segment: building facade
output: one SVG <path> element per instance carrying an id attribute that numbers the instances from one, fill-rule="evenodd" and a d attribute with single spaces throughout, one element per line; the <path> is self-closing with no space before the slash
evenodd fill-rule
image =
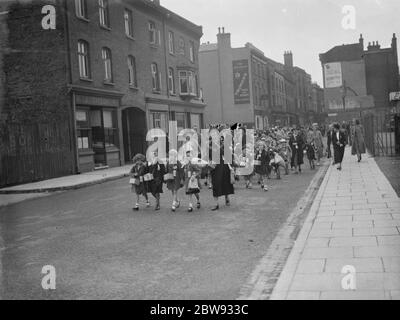
<path id="1" fill-rule="evenodd" d="M 203 90 L 207 105 L 205 114 L 206 124 L 223 123 L 232 123 L 241 122 L 252 128 L 265 129 L 275 125 L 284 126 L 304 123 L 307 111 L 311 103 L 311 76 L 302 69 L 293 66 L 293 57 L 291 53 L 284 53 L 285 65 L 266 57 L 263 52 L 250 43 L 246 43 L 244 47 L 232 48 L 231 43 L 231 34 L 225 32 L 224 28 L 220 28 L 217 37 L 217 43 L 205 43 L 201 45 L 199 54 L 200 66 L 200 83 Z"/>
<path id="2" fill-rule="evenodd" d="M 2 185 L 18 183 L 108 167 L 119 166 L 130 161 L 136 153 L 145 153 L 147 147 L 146 134 L 149 129 L 161 128 L 168 134 L 168 120 L 176 120 L 180 129 L 203 127 L 204 104 L 200 98 L 198 52 L 203 29 L 161 6 L 159 1 L 139 0 L 100 0 L 96 1 L 80 0 L 58 0 L 54 2 L 57 25 L 55 30 L 43 30 L 41 26 L 43 1 L 33 0 L 22 3 L 10 0 L 7 7 L 2 9 L 8 13 L 0 20 L 7 29 L 7 49 L 3 53 L 3 69 L 5 88 L 5 106 L 2 111 L 3 125 L 9 132 L 3 138 L 5 145 L 12 145 L 11 140 L 17 140 L 20 133 L 11 131 L 12 126 L 23 126 L 24 122 L 38 115 L 37 125 L 46 124 L 51 137 L 58 137 L 54 143 L 60 145 L 56 153 L 65 162 L 52 171 L 35 163 L 14 173 L 8 165 L 8 179 L 2 180 Z M 2 151 L 2 164 L 10 162 L 10 146 Z M 38 136 L 32 144 L 37 145 L 33 153 L 41 154 L 41 140 Z M 16 161 L 22 157 L 16 147 L 14 155 Z M 21 170 L 34 171 L 29 175 L 21 174 Z M 24 105 L 24 112 L 20 112 L 19 104 Z M 21 34 L 21 30 L 28 30 L 28 34 Z"/>
<path id="3" fill-rule="evenodd" d="M 390 92 L 395 92 L 399 90 L 399 80 L 397 48 L 397 40 L 394 33 L 390 48 L 381 48 L 378 42 L 369 43 L 366 51 L 364 48 L 364 40 L 361 34 L 359 43 L 337 46 L 326 52 L 320 55 L 324 79 L 325 104 L 331 120 L 343 121 L 361 117 L 363 113 L 368 111 L 375 112 L 386 109 L 390 104 L 389 98 Z"/>

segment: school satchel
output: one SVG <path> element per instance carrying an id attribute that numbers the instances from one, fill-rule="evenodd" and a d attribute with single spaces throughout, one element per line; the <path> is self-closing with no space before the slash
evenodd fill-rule
<path id="1" fill-rule="evenodd" d="M 129 184 L 134 185 L 139 185 L 140 183 L 140 182 L 139 178 L 130 178 L 129 183 Z"/>
<path id="2" fill-rule="evenodd" d="M 144 175 L 144 181 L 149 182 L 147 181 L 152 181 L 154 179 L 153 174 L 149 173 L 148 173 Z"/>
<path id="3" fill-rule="evenodd" d="M 197 178 L 189 178 L 188 187 L 189 191 L 191 189 L 199 189 L 198 181 Z"/>
<path id="4" fill-rule="evenodd" d="M 169 181 L 174 180 L 174 175 L 172 173 L 168 173 L 164 175 L 164 181 Z"/>

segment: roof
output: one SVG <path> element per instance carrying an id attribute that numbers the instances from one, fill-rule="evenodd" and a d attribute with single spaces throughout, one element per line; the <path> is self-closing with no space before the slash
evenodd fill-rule
<path id="1" fill-rule="evenodd" d="M 204 34 L 203 33 L 202 26 L 197 25 L 186 19 L 158 4 L 153 1 L 149 0 L 124 0 L 129 3 L 148 7 L 156 11 L 163 16 L 170 20 L 174 21 L 174 22 L 179 24 L 189 30 L 193 32 L 200 37 Z"/>
<path id="2" fill-rule="evenodd" d="M 322 63 L 334 62 L 339 61 L 348 61 L 361 60 L 362 58 L 363 52 L 363 48 L 362 44 L 358 43 L 353 43 L 355 44 L 350 44 L 338 46 L 336 46 L 331 49 L 325 53 L 321 54 L 320 55 L 320 59 Z"/>
<path id="3" fill-rule="evenodd" d="M 199 52 L 210 51 L 214 51 L 218 49 L 218 44 L 216 43 L 204 43 L 200 45 Z"/>

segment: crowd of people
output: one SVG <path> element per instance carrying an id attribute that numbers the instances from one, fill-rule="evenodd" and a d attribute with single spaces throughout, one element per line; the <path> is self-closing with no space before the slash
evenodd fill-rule
<path id="1" fill-rule="evenodd" d="M 240 146 L 243 152 L 238 157 L 236 152 L 232 154 L 232 161 L 224 161 L 224 136 L 221 136 L 218 146 L 220 161 L 201 161 L 201 155 L 195 158 L 191 149 L 187 149 L 183 157 L 179 157 L 176 150 L 170 150 L 168 159 L 164 160 L 158 158 L 158 153 L 154 152 L 151 162 L 143 155 L 138 153 L 133 159 L 133 166 L 130 173 L 130 183 L 132 187 L 132 192 L 136 195 L 135 204 L 132 210 L 139 210 L 141 195 L 145 200 L 145 206 L 150 207 L 148 193 L 152 195 L 156 201 L 155 210 L 160 210 L 160 195 L 163 191 L 164 184 L 172 196 L 171 210 L 175 212 L 181 205 L 181 188 L 186 195 L 188 204 L 188 213 L 201 208 L 200 196 L 203 185 L 212 190 L 214 201 L 212 212 L 220 208 L 219 198 L 224 198 L 226 207 L 230 205 L 230 195 L 234 194 L 234 184 L 243 179 L 247 189 L 253 189 L 253 183 L 257 183 L 266 193 L 269 189 L 268 180 L 273 178 L 281 180 L 281 169 L 286 176 L 291 173 L 298 175 L 302 173 L 305 158 L 307 159 L 310 171 L 321 165 L 322 157 L 332 158 L 332 146 L 334 152 L 333 163 L 341 171 L 345 146 L 352 142 L 352 152 L 361 162 L 361 156 L 365 151 L 365 147 L 362 127 L 357 119 L 348 131 L 347 126 L 335 123 L 326 128 L 315 123 L 307 127 L 276 127 L 266 130 L 254 130 L 254 143 L 246 143 L 245 138 Z M 247 128 L 239 124 L 232 126 L 224 124 L 209 127 L 220 131 L 228 129 L 232 131 L 241 130 L 246 133 Z M 209 153 L 211 158 L 212 149 L 216 146 L 210 137 Z M 249 168 L 253 170 L 240 175 L 240 168 Z M 325 149 L 324 136 L 328 137 Z M 253 161 L 251 167 L 248 161 Z"/>

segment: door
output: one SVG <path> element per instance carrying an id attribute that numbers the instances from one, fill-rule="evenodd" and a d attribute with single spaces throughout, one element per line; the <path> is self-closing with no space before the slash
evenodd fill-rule
<path id="1" fill-rule="evenodd" d="M 132 158 L 137 154 L 140 153 L 144 155 L 146 154 L 146 135 L 147 131 L 146 120 L 146 116 L 145 112 L 137 108 L 129 108 L 122 111 L 123 137 L 123 141 L 125 158 L 125 162 L 131 162 Z"/>

